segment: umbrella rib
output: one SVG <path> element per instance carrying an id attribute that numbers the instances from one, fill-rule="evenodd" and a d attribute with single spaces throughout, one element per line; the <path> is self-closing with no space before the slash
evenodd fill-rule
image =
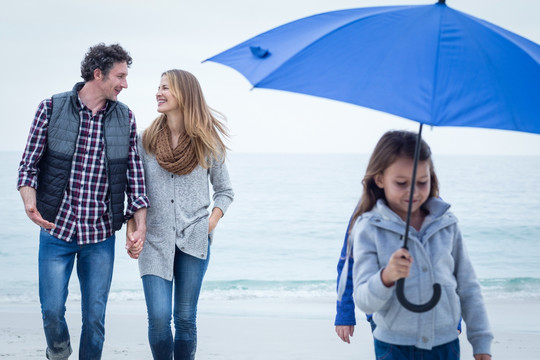
<path id="1" fill-rule="evenodd" d="M 447 13 L 447 11 L 440 11 L 439 24 L 436 53 L 435 58 L 433 77 L 433 83 L 431 99 L 430 113 L 431 123 L 434 124 L 435 122 L 434 109 L 435 99 L 437 92 L 438 83 L 438 79 L 437 75 L 440 63 L 439 59 L 440 57 L 441 34 L 442 20 L 443 14 Z"/>
<path id="2" fill-rule="evenodd" d="M 471 15 L 465 14 L 469 17 L 474 18 L 480 24 L 496 33 L 503 38 L 508 42 L 514 45 L 521 51 L 527 55 L 533 62 L 540 62 L 540 45 L 517 34 L 512 33 L 508 34 L 508 31 L 494 24 L 488 22 L 481 19 L 478 19 Z M 520 38 L 523 42 L 531 45 L 536 47 L 537 53 L 533 53 L 517 42 L 512 40 L 510 35 L 516 36 Z"/>
<path id="3" fill-rule="evenodd" d="M 325 38 L 342 29 L 373 17 L 378 16 L 382 13 L 393 12 L 398 8 L 398 11 L 405 11 L 417 8 L 425 8 L 425 11 L 429 11 L 433 5 L 409 5 L 407 6 L 394 6 L 380 7 L 385 10 L 359 18 L 356 18 L 341 25 L 325 33 L 316 40 L 312 41 L 307 45 L 301 48 L 283 62 L 273 70 L 256 83 L 254 83 L 252 88 L 271 88 L 264 84 L 264 83 L 268 78 L 272 74 L 288 63 L 294 61 L 295 57 L 307 49 L 314 46 L 318 42 Z M 403 114 L 390 112 L 381 109 L 370 107 L 366 107 L 368 108 L 385 112 L 390 113 L 397 116 L 421 123 L 426 123 L 425 120 L 417 116 L 413 117 L 409 116 L 405 118 Z M 409 20 L 410 26 L 415 26 L 424 15 L 417 15 L 416 17 Z M 372 79 L 366 84 L 368 88 L 375 79 Z M 379 67 L 382 67 L 383 61 L 379 61 Z M 404 36 L 407 32 L 403 31 L 400 36 Z M 432 108 L 433 106 L 433 98 L 432 100 Z M 396 45 L 398 42 L 396 39 Z M 388 53 L 386 56 L 390 56 Z"/>
<path id="4" fill-rule="evenodd" d="M 490 73 L 497 73 L 493 70 L 495 67 L 489 56 L 487 56 L 481 43 L 479 43 L 475 36 L 471 36 L 471 40 L 475 42 L 479 50 L 479 56 L 481 55 L 485 60 L 485 64 L 489 64 L 486 68 Z M 512 108 L 507 100 L 507 96 L 498 96 L 497 101 L 501 101 L 505 103 L 504 106 L 507 108 Z M 516 117 L 512 115 L 512 123 L 514 126 L 514 130 L 519 128 Z M 457 19 L 465 28 L 469 28 L 467 24 L 462 17 L 457 17 Z M 502 84 L 497 76 L 491 76 L 490 79 L 496 79 L 497 83 L 500 85 Z M 505 86 L 501 86 L 497 87 L 503 91 L 503 92 L 508 93 L 508 92 Z M 457 13 L 464 15 L 465 17 L 470 16 L 459 12 Z M 469 34 L 474 34 L 474 31 L 469 31 Z M 482 24 L 484 26 L 483 22 L 478 22 L 478 24 Z"/>
<path id="5" fill-rule="evenodd" d="M 413 117 L 409 116 L 405 117 L 403 114 L 384 111 L 390 113 L 391 113 L 397 116 L 411 120 L 425 125 L 425 120 L 422 120 L 422 116 L 417 116 Z M 410 25 L 408 26 L 410 27 L 414 26 L 419 23 L 419 19 L 423 19 L 424 13 L 418 14 L 415 18 L 411 18 L 409 21 Z M 384 62 L 381 58 L 381 61 L 379 61 L 377 69 L 383 66 Z M 371 80 L 365 85 L 369 87 L 371 83 L 376 80 L 372 77 Z M 391 52 L 387 50 L 386 54 L 385 59 L 391 56 Z M 433 105 L 433 96 L 431 96 L 432 102 L 431 104 L 430 115 L 431 116 Z M 426 12 L 430 10 L 431 5 L 425 6 Z M 402 31 L 401 35 L 404 36 L 407 34 L 407 31 Z M 400 42 L 396 39 L 394 44 L 398 44 Z M 437 60 L 438 56 L 439 46 L 437 46 Z M 440 37 L 438 43 L 440 45 Z M 378 108 L 374 110 L 379 110 Z M 383 111 L 385 110 L 380 110 Z"/>
<path id="6" fill-rule="evenodd" d="M 398 8 L 401 10 L 405 10 L 423 5 L 410 5 L 408 6 L 394 6 L 380 7 L 383 11 L 379 12 L 363 17 L 354 19 L 338 26 L 320 36 L 315 40 L 311 41 L 305 46 L 298 49 L 295 53 L 290 56 L 284 61 L 277 66 L 269 73 L 265 75 L 262 79 L 257 82 L 253 84 L 253 87 L 257 87 L 269 76 L 275 71 L 281 67 L 285 65 L 294 59 L 299 54 L 313 46 L 318 42 L 330 36 L 336 32 L 342 29 L 357 23 L 357 22 L 366 20 L 379 15 L 383 13 L 394 11 Z M 331 13 L 341 12 L 345 10 L 339 10 Z M 312 16 L 324 15 L 324 13 Z"/>

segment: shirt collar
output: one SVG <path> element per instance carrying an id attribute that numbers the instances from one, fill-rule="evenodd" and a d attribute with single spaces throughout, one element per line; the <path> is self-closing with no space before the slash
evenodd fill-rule
<path id="1" fill-rule="evenodd" d="M 89 111 L 91 111 L 83 102 L 79 95 L 77 93 L 77 102 L 79 109 L 86 109 Z M 98 112 L 98 114 L 104 112 L 106 112 L 109 106 L 110 101 L 108 99 L 105 103 L 105 104 Z"/>

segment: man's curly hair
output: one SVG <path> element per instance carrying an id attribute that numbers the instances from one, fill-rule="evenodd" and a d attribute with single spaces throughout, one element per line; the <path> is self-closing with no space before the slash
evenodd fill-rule
<path id="1" fill-rule="evenodd" d="M 119 44 L 113 44 L 107 47 L 104 43 L 100 43 L 91 47 L 90 47 L 83 60 L 81 63 L 81 77 L 86 81 L 90 81 L 94 79 L 94 70 L 99 69 L 103 72 L 104 76 L 107 76 L 115 63 L 122 62 L 126 62 L 129 68 L 132 62 L 132 59 L 128 52 L 123 49 Z"/>

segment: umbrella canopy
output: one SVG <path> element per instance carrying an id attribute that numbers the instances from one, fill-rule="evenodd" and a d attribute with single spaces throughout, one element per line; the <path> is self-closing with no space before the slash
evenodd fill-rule
<path id="1" fill-rule="evenodd" d="M 207 60 L 223 64 L 236 69 L 256 87 L 284 90 L 338 100 L 386 112 L 430 125 L 479 127 L 540 133 L 540 45 L 490 23 L 451 8 L 442 2 L 432 5 L 372 7 L 329 12 L 308 17 L 280 26 L 248 40 Z"/>

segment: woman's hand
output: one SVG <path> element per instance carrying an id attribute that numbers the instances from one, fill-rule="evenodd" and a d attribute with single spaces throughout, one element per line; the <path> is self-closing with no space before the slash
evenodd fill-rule
<path id="1" fill-rule="evenodd" d="M 385 286 L 389 287 L 393 286 L 396 281 L 402 278 L 405 278 L 409 276 L 411 264 L 413 262 L 413 258 L 407 250 L 402 247 L 392 254 L 392 255 L 387 265 L 381 273 L 381 278 Z"/>
<path id="2" fill-rule="evenodd" d="M 340 325 L 336 326 L 336 332 L 339 337 L 345 342 L 350 344 L 350 337 L 352 337 L 354 332 L 354 325 Z"/>
<path id="3" fill-rule="evenodd" d="M 216 228 L 219 221 L 223 216 L 223 214 L 222 210 L 216 207 L 214 208 L 213 208 L 212 212 L 209 218 L 209 227 L 208 232 L 211 233 Z"/>

